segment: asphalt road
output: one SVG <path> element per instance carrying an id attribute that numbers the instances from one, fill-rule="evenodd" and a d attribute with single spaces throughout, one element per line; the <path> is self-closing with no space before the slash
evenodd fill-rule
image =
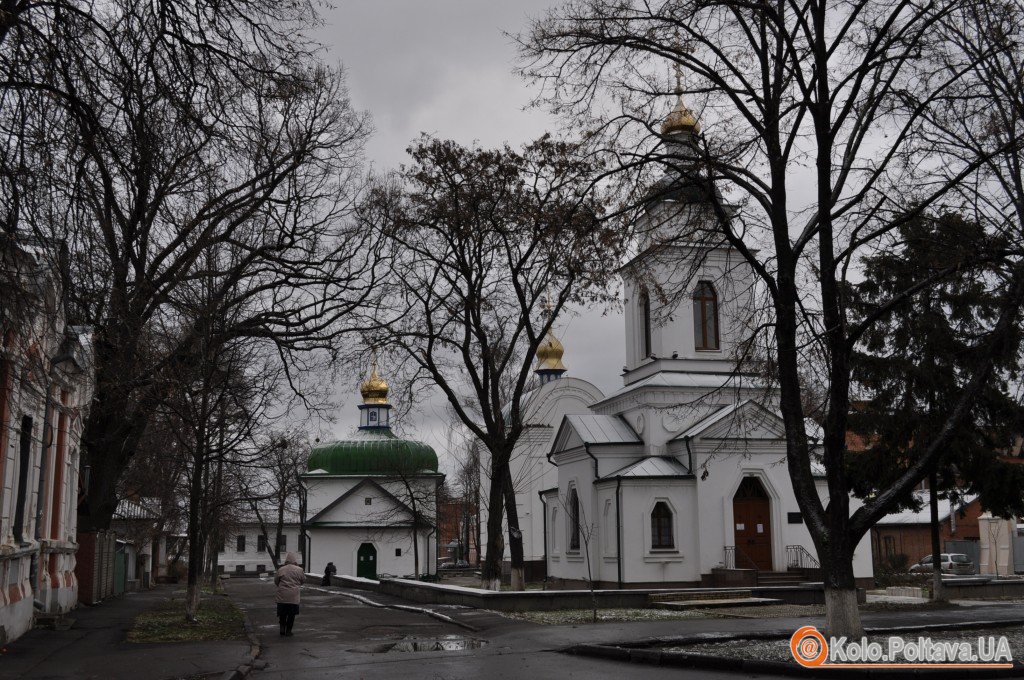
<path id="1" fill-rule="evenodd" d="M 508 619 L 496 613 L 481 610 L 417 604 L 374 593 L 336 588 L 305 587 L 293 638 L 279 637 L 271 583 L 251 579 L 231 581 L 227 588 L 234 601 L 248 613 L 263 641 L 263 652 L 252 680 L 311 680 L 349 678 L 480 680 L 523 678 L 534 680 L 577 678 L 699 678 L 709 680 L 772 676 L 672 669 L 567 655 L 558 650 L 580 642 L 600 643 L 694 634 L 772 630 L 789 632 L 804 624 L 824 623 L 810 619 L 703 619 L 567 626 L 544 626 Z M 1024 609 L 1018 604 L 947 610 L 865 614 L 864 623 L 869 626 L 944 623 L 954 620 L 987 620 L 1023 617 Z M 415 642 L 466 639 L 482 642 L 481 647 L 459 651 L 398 651 L 391 645 L 408 648 Z M 429 609 L 477 629 L 472 631 L 421 612 L 377 607 L 354 597 L 380 604 Z"/>

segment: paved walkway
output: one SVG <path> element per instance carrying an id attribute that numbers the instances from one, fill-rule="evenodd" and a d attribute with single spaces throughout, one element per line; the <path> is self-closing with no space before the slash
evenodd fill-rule
<path id="1" fill-rule="evenodd" d="M 125 637 L 134 617 L 170 597 L 181 586 L 160 586 L 153 590 L 121 596 L 91 607 L 80 607 L 69 615 L 76 621 L 68 631 L 36 629 L 8 645 L 0 656 L 0 678 L 35 680 L 51 679 L 76 680 L 161 680 L 210 676 L 217 677 L 249 660 L 249 641 L 181 643 L 127 643 Z"/>
<path id="2" fill-rule="evenodd" d="M 229 582 L 228 593 L 252 617 L 264 644 L 260 665 L 266 665 L 253 674 L 253 680 L 318 680 L 330 678 L 439 678 L 450 679 L 511 678 L 545 679 L 642 677 L 655 679 L 689 677 L 705 680 L 740 677 L 735 675 L 641 666 L 564 655 L 557 651 L 577 643 L 610 643 L 706 633 L 770 631 L 788 634 L 800 626 L 824 621 L 812 619 L 703 619 L 566 626 L 543 626 L 509 619 L 494 612 L 464 608 L 417 604 L 375 593 L 338 588 L 306 587 L 303 592 L 302 609 L 296 623 L 295 638 L 279 638 L 273 603 L 273 586 L 266 582 L 239 579 Z M 903 611 L 865 614 L 863 620 L 869 628 L 989 620 L 1024 619 L 1024 606 L 1000 604 L 978 608 Z M 396 641 L 436 639 L 444 635 L 483 641 L 483 647 L 461 651 L 385 651 Z M 439 621 L 418 608 L 451 618 L 453 622 Z M 414 610 L 373 606 L 367 603 L 409 607 Z M 470 625 L 473 631 L 460 627 L 459 623 Z"/>

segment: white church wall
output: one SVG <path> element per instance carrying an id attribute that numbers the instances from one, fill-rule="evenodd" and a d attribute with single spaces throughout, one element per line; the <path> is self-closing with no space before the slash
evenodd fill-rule
<path id="1" fill-rule="evenodd" d="M 314 570 L 321 571 L 328 561 L 333 561 L 338 570 L 338 575 L 357 575 L 358 569 L 357 553 L 362 543 L 371 543 L 376 550 L 377 575 L 410 576 L 416 572 L 411 529 L 392 527 L 348 528 L 310 529 L 310 561 Z M 419 531 L 419 573 L 436 573 L 437 558 L 435 541 L 436 535 L 428 529 Z"/>
<path id="2" fill-rule="evenodd" d="M 308 475 L 303 477 L 307 492 L 307 516 L 312 517 L 321 511 L 340 496 L 347 492 L 366 478 L 362 477 L 322 476 Z"/>
<path id="3" fill-rule="evenodd" d="M 744 337 L 744 318 L 748 315 L 752 274 L 748 266 L 737 254 L 723 248 L 708 252 L 700 264 L 694 267 L 681 262 L 683 258 L 692 257 L 692 251 L 671 247 L 661 256 L 651 256 L 646 258 L 640 281 L 627 276 L 625 280 L 627 365 L 632 371 L 650 360 L 644 355 L 643 328 L 644 319 L 639 306 L 643 281 L 657 281 L 670 298 L 666 303 L 660 300 L 657 291 L 650 288 L 651 320 L 651 352 L 658 357 L 666 360 L 676 353 L 679 361 L 696 360 L 704 362 L 715 359 L 727 360 L 735 350 L 736 340 Z M 697 282 L 704 280 L 714 284 L 718 300 L 720 349 L 712 351 L 696 350 L 691 293 Z"/>
<path id="4" fill-rule="evenodd" d="M 701 573 L 700 546 L 697 528 L 704 518 L 698 513 L 694 480 L 670 480 L 652 479 L 648 480 L 624 481 L 622 487 L 622 503 L 623 580 L 628 583 L 673 582 L 699 582 Z M 669 550 L 655 550 L 652 545 L 651 514 L 657 502 L 667 502 L 673 514 L 674 549 Z"/>
<path id="5" fill-rule="evenodd" d="M 544 559 L 544 531 L 545 511 L 538 495 L 540 491 L 558 486 L 557 468 L 546 459 L 563 416 L 590 413 L 589 407 L 605 397 L 597 387 L 586 381 L 570 377 L 563 377 L 545 384 L 523 399 L 529 399 L 522 418 L 527 426 L 509 461 L 516 495 L 517 512 L 523 537 L 525 561 L 539 561 Z M 482 449 L 481 480 L 481 499 L 487 499 L 489 490 L 488 461 L 486 449 Z M 485 501 L 480 509 L 481 541 L 484 546 L 487 541 L 487 510 Z M 507 539 L 505 543 L 505 559 L 511 559 Z M 503 532 L 507 532 L 507 524 L 503 523 Z"/>

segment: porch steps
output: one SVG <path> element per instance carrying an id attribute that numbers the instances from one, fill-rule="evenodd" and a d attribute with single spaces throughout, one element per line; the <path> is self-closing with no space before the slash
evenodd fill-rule
<path id="1" fill-rule="evenodd" d="M 796 572 L 788 571 L 786 572 L 758 572 L 757 578 L 758 586 L 775 586 L 798 585 L 808 580 L 801 572 Z"/>
<path id="2" fill-rule="evenodd" d="M 732 598 L 721 598 L 673 601 L 659 601 L 652 604 L 654 608 L 661 609 L 676 610 L 703 609 L 725 607 L 739 607 L 782 604 L 783 600 L 772 598 L 750 597 L 736 597 Z"/>

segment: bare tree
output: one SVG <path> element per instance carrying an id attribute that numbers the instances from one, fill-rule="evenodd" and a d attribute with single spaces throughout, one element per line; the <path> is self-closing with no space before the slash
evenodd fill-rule
<path id="1" fill-rule="evenodd" d="M 314 2 L 149 3 L 138 0 L 116 0 L 64 15 L 47 28 L 62 49 L 49 51 L 36 67 L 44 71 L 1 118 L 9 138 L 24 140 L 4 163 L 14 179 L 9 187 L 18 226 L 71 251 L 69 299 L 76 322 L 95 327 L 97 396 L 82 438 L 92 472 L 82 528 L 106 526 L 116 504 L 116 482 L 137 448 L 150 416 L 168 388 L 160 379 L 168 367 L 189 357 L 204 331 L 200 326 L 180 326 L 170 333 L 183 287 L 205 273 L 205 254 L 218 247 L 219 286 L 217 305 L 233 308 L 230 324 L 219 327 L 220 343 L 244 337 L 277 353 L 287 366 L 294 389 L 307 362 L 331 352 L 343 317 L 373 281 L 372 248 L 344 217 L 358 188 L 362 145 L 369 131 L 369 120 L 350 106 L 340 71 L 323 66 L 316 46 L 302 38 L 298 28 L 316 20 Z M 157 331 L 166 339 L 152 353 L 139 343 Z"/>
<path id="2" fill-rule="evenodd" d="M 266 550 L 276 570 L 283 563 L 281 547 L 285 525 L 300 514 L 300 501 L 302 494 L 301 474 L 305 471 L 306 458 L 310 449 L 308 435 L 300 429 L 293 428 L 289 430 L 270 432 L 258 446 L 257 456 L 249 466 L 237 468 L 244 501 L 249 511 L 256 520 L 261 534 L 266 537 Z"/>
<path id="3" fill-rule="evenodd" d="M 582 547 L 584 560 L 586 565 L 586 583 L 591 594 L 592 614 L 592 622 L 596 623 L 598 619 L 598 607 L 593 576 L 593 567 L 591 559 L 591 545 L 597 531 L 597 524 L 588 521 L 586 512 L 576 495 L 569 497 L 564 494 L 559 494 L 558 499 L 569 521 L 570 541 L 574 534 Z"/>
<path id="4" fill-rule="evenodd" d="M 935 279 L 928 275 L 883 303 L 859 323 L 851 323 L 842 292 L 864 254 L 887 247 L 897 226 L 939 203 L 969 209 L 982 182 L 1002 207 L 985 226 L 1021 240 L 1021 211 L 1004 209 L 1020 191 L 985 179 L 995 161 L 1019 167 L 1021 135 L 1013 98 L 996 97 L 989 86 L 993 61 L 1007 66 L 1018 83 L 1019 47 L 1006 38 L 1013 19 L 1001 19 L 1004 3 L 966 2 L 912 4 L 885 0 L 803 4 L 689 0 L 664 0 L 654 3 L 619 0 L 576 0 L 538 20 L 521 40 L 526 73 L 546 87 L 541 97 L 591 134 L 595 152 L 606 151 L 618 165 L 626 208 L 644 212 L 653 193 L 674 190 L 672 182 L 653 184 L 648 179 L 657 167 L 683 179 L 703 197 L 701 210 L 668 210 L 652 217 L 659 230 L 643 237 L 653 242 L 727 246 L 754 271 L 765 299 L 764 348 L 780 393 L 791 481 L 825 572 L 828 631 L 839 636 L 861 633 L 851 556 L 858 542 L 899 496 L 925 476 L 993 368 L 984 356 L 966 372 L 961 396 L 941 430 L 935 432 L 918 464 L 855 511 L 851 511 L 845 439 L 850 401 L 850 354 L 865 330 L 908 297 L 926 292 Z M 1008 253 L 1001 271 L 1003 296 L 998 316 L 978 341 L 980 350 L 1005 343 L 1024 300 L 1024 266 L 1019 253 Z M 820 458 L 807 433 L 803 373 L 812 359 L 824 396 Z M 663 77 L 666 64 L 679 67 L 675 118 L 664 136 L 660 127 L 672 90 Z M 983 125 L 949 112 L 995 107 L 1013 118 Z M 818 495 L 813 469 L 819 457 L 827 477 L 827 499 Z M 954 143 L 972 126 L 969 143 Z M 633 188 L 649 192 L 638 201 Z"/>
<path id="5" fill-rule="evenodd" d="M 420 553 L 420 538 L 425 530 L 437 537 L 438 507 L 438 489 L 444 476 L 434 472 L 418 469 L 413 458 L 393 463 L 382 471 L 381 485 L 397 502 L 383 503 L 369 515 L 369 519 L 378 526 L 378 531 L 389 533 L 396 529 L 410 529 L 414 562 L 413 578 L 419 579 L 425 566 Z"/>
<path id="6" fill-rule="evenodd" d="M 392 276 L 381 287 L 373 309 L 372 344 L 398 351 L 412 376 L 411 383 L 426 379 L 444 394 L 457 417 L 489 452 L 488 545 L 482 576 L 486 586 L 497 589 L 500 580 L 502 517 L 507 518 L 514 587 L 523 586 L 523 549 L 508 464 L 523 427 L 521 405 L 536 349 L 564 304 L 601 288 L 617 253 L 617 231 L 599 221 L 603 203 L 589 190 L 595 166 L 576 154 L 573 146 L 544 138 L 517 152 L 509 148 L 488 151 L 424 137 L 411 148 L 412 165 L 372 191 L 360 217 L 379 231 L 395 249 L 390 255 Z M 546 295 L 553 313 L 544 317 L 539 307 Z"/>

